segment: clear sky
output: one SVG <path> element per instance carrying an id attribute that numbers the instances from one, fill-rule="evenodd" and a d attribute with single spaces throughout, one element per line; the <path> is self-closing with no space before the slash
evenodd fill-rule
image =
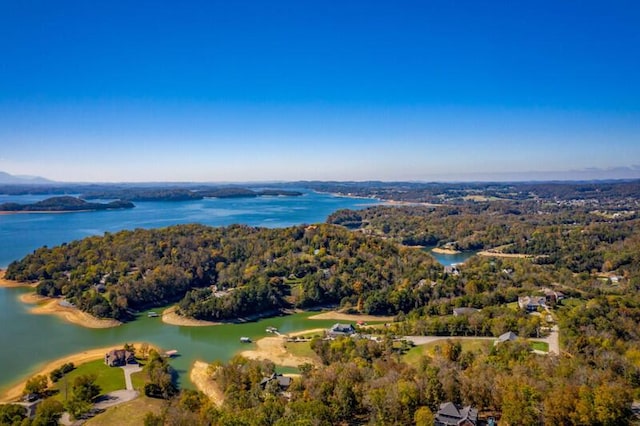
<path id="1" fill-rule="evenodd" d="M 636 1 L 452 1 L 326 1 L 100 1 L 0 0 L 0 170 L 10 173 L 36 175 L 63 181 L 242 181 L 319 179 L 324 180 L 442 180 L 536 178 L 640 177 L 640 3 Z"/>

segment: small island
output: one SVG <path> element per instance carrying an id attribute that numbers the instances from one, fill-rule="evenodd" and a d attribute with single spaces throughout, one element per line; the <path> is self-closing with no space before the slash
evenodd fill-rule
<path id="1" fill-rule="evenodd" d="M 124 209 L 133 208 L 136 206 L 129 201 L 118 200 L 107 203 L 98 203 L 88 202 L 80 198 L 69 196 L 56 196 L 31 204 L 7 203 L 0 204 L 0 212 L 12 213 L 25 212 L 35 213 L 38 212 L 66 212 L 89 211 Z"/>

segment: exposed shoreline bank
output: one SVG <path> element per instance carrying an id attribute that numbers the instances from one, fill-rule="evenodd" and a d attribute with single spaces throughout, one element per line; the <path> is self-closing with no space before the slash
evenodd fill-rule
<path id="1" fill-rule="evenodd" d="M 240 355 L 246 358 L 256 360 L 268 360 L 279 366 L 296 367 L 308 363 L 316 365 L 317 361 L 311 358 L 294 355 L 286 350 L 285 343 L 286 337 L 293 337 L 306 334 L 323 332 L 327 329 L 321 328 L 317 328 L 293 333 L 290 333 L 286 336 L 263 337 L 255 342 L 255 349 L 242 351 Z"/>
<path id="2" fill-rule="evenodd" d="M 44 297 L 33 293 L 20 294 L 19 300 L 24 303 L 37 305 L 28 310 L 30 313 L 38 315 L 54 315 L 68 322 L 88 328 L 110 328 L 122 325 L 122 322 L 114 319 L 102 319 L 80 310 L 74 307 L 64 306 L 60 305 L 60 299 Z"/>
<path id="3" fill-rule="evenodd" d="M 18 288 L 23 287 L 27 288 L 30 287 L 32 288 L 36 286 L 36 283 L 29 283 L 12 280 L 5 279 L 6 269 L 0 269 L 0 287 L 5 288 Z"/>
<path id="4" fill-rule="evenodd" d="M 163 323 L 171 325 L 195 327 L 220 325 L 224 323 L 218 322 L 210 321 L 194 319 L 185 317 L 180 315 L 176 312 L 178 306 L 173 306 L 166 309 L 162 312 L 161 318 Z"/>
<path id="5" fill-rule="evenodd" d="M 198 390 L 202 392 L 218 407 L 222 406 L 224 399 L 224 395 L 217 384 L 216 381 L 209 377 L 209 364 L 202 361 L 195 361 L 190 371 L 189 378 Z"/>
<path id="6" fill-rule="evenodd" d="M 435 253 L 442 254 L 453 255 L 462 253 L 462 251 L 437 247 L 434 248 L 430 250 Z"/>

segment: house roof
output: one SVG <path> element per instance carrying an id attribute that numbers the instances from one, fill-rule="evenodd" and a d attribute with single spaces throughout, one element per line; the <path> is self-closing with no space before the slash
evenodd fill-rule
<path id="1" fill-rule="evenodd" d="M 355 331 L 355 329 L 352 324 L 346 324 L 336 323 L 331 327 L 330 331 L 336 333 L 351 333 Z"/>
<path id="2" fill-rule="evenodd" d="M 281 388 L 286 388 L 290 386 L 292 381 L 291 377 L 285 376 L 279 373 L 274 373 L 269 377 L 261 379 L 263 380 L 259 383 L 262 387 L 266 386 L 268 383 L 274 380 L 277 380 L 278 384 Z"/>
<path id="3" fill-rule="evenodd" d="M 436 424 L 451 425 L 457 425 L 461 424 L 465 421 L 469 421 L 476 425 L 478 410 L 470 406 L 459 408 L 451 402 L 441 403 L 440 408 L 436 414 Z"/>
<path id="4" fill-rule="evenodd" d="M 519 337 L 514 332 L 510 331 L 505 333 L 504 333 L 498 337 L 497 341 L 500 342 L 512 341 L 517 339 Z"/>

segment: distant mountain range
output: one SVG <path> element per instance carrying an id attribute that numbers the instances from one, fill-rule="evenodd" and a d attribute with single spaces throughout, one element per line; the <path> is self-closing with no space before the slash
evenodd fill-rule
<path id="1" fill-rule="evenodd" d="M 37 176 L 12 175 L 8 173 L 0 171 L 0 184 L 44 184 L 53 183 L 54 181 L 41 177 Z"/>

